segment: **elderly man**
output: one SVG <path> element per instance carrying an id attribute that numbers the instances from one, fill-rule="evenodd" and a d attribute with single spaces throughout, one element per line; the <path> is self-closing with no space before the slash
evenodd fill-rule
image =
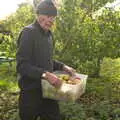
<path id="1" fill-rule="evenodd" d="M 57 14 L 57 10 L 55 6 L 51 0 L 44 0 L 40 2 L 40 3 L 37 7 L 36 11 L 37 15 L 37 17 L 36 21 L 32 24 L 25 27 L 24 28 L 21 32 L 18 39 L 18 48 L 16 57 L 17 59 L 17 71 L 19 75 L 19 80 L 18 84 L 20 89 L 19 106 L 19 113 L 21 120 L 36 120 L 39 115 L 42 120 L 60 120 L 60 114 L 58 102 L 54 100 L 43 98 L 42 93 L 41 82 L 42 78 L 46 79 L 49 83 L 56 87 L 59 87 L 61 83 L 58 77 L 54 74 L 53 73 L 54 70 L 63 70 L 68 72 L 70 73 L 74 72 L 72 68 L 60 62 L 56 61 L 52 59 L 52 34 L 50 30 L 51 26 L 52 26 L 54 21 Z"/>

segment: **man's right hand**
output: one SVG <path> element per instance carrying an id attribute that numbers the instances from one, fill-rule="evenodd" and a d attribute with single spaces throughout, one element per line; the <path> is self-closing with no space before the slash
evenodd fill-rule
<path id="1" fill-rule="evenodd" d="M 54 74 L 50 72 L 46 72 L 45 75 L 46 73 L 45 79 L 52 85 L 56 87 L 60 87 L 61 83 L 60 79 Z"/>

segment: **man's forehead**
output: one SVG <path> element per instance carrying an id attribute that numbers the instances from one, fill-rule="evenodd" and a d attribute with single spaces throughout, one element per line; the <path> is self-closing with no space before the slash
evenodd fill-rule
<path id="1" fill-rule="evenodd" d="M 55 18 L 56 16 L 44 15 L 39 15 L 40 17 L 44 17 L 49 18 L 47 17 Z"/>

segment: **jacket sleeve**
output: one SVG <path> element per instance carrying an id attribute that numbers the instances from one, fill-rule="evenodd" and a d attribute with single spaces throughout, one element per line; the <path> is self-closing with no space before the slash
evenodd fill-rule
<path id="1" fill-rule="evenodd" d="M 61 62 L 54 60 L 53 61 L 53 68 L 54 72 L 56 70 L 63 70 L 63 68 L 64 64 Z"/>
<path id="2" fill-rule="evenodd" d="M 18 39 L 18 48 L 16 56 L 17 62 L 17 72 L 21 74 L 22 75 L 27 76 L 31 78 L 38 79 L 40 79 L 41 76 L 44 71 L 43 69 L 33 65 L 32 64 L 30 61 L 31 61 L 32 55 L 33 44 L 34 36 L 34 30 L 32 30 L 29 28 L 25 28 L 21 33 Z"/>

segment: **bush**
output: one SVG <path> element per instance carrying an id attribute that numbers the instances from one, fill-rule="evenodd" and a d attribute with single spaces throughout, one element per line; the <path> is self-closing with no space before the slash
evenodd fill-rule
<path id="1" fill-rule="evenodd" d="M 104 58 L 102 64 L 101 62 L 100 71 L 100 76 L 107 78 L 111 79 L 109 80 L 120 81 L 120 58 L 113 59 L 109 58 Z"/>
<path id="2" fill-rule="evenodd" d="M 60 107 L 62 116 L 62 120 L 86 120 L 86 116 L 87 118 L 86 113 L 84 106 L 81 104 L 69 102 L 60 102 Z"/>

